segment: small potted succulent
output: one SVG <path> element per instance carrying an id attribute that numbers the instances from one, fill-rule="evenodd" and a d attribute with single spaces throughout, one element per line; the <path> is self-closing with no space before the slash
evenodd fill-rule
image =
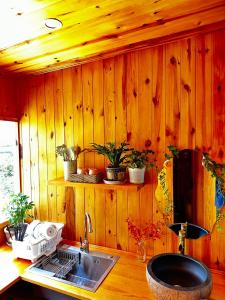
<path id="1" fill-rule="evenodd" d="M 152 158 L 151 162 L 149 156 L 155 153 L 154 152 L 153 150 L 147 149 L 140 151 L 133 149 L 129 155 L 127 157 L 128 170 L 129 174 L 130 183 L 139 184 L 144 183 L 144 178 L 146 167 L 147 169 L 155 167 L 155 162 Z"/>
<path id="2" fill-rule="evenodd" d="M 126 142 L 122 142 L 117 148 L 116 143 L 110 142 L 105 145 L 100 145 L 95 143 L 91 143 L 92 147 L 97 154 L 103 155 L 108 159 L 110 163 L 106 169 L 107 180 L 112 183 L 115 182 L 115 183 L 122 182 L 125 180 L 126 171 L 126 167 L 124 164 L 127 158 L 127 153 L 133 149 L 128 148 L 129 143 L 128 145 Z"/>
<path id="3" fill-rule="evenodd" d="M 5 206 L 3 211 L 8 219 L 9 219 L 9 226 L 7 225 L 5 229 L 6 238 L 8 235 L 12 238 L 14 235 L 14 239 L 18 241 L 23 241 L 26 231 L 27 227 L 27 223 L 24 222 L 28 218 L 34 218 L 31 214 L 31 210 L 32 210 L 34 206 L 33 202 L 29 200 L 29 196 L 26 195 L 22 193 L 17 193 L 19 194 L 15 194 L 11 195 L 9 202 Z M 8 243 L 10 243 L 10 239 L 8 239 Z"/>
<path id="4" fill-rule="evenodd" d="M 85 151 L 86 149 L 81 150 L 81 149 L 78 145 L 73 147 L 68 147 L 64 144 L 61 145 L 56 147 L 56 154 L 62 156 L 64 163 L 64 180 L 69 180 L 71 174 L 73 173 L 77 173 L 77 161 L 79 154 Z"/>

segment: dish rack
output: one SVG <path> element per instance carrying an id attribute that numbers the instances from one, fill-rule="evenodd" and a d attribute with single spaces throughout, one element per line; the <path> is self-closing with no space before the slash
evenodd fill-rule
<path id="1" fill-rule="evenodd" d="M 58 251 L 41 260 L 40 262 L 36 264 L 34 268 L 39 270 L 40 273 L 48 273 L 48 275 L 53 276 L 60 278 L 64 278 L 72 269 L 75 264 L 79 262 L 79 254 L 77 253 L 71 253 L 63 251 Z"/>
<path id="2" fill-rule="evenodd" d="M 60 223 L 42 222 L 39 221 L 38 225 L 40 222 L 46 226 L 50 226 L 54 225 L 56 229 L 56 233 L 55 237 L 47 238 L 41 235 L 37 237 L 33 237 L 33 232 L 32 223 L 38 221 L 34 221 L 29 225 L 28 226 L 27 233 L 23 241 L 12 240 L 12 247 L 14 256 L 16 257 L 25 259 L 30 260 L 33 262 L 37 261 L 37 259 L 44 255 L 48 256 L 56 250 L 56 247 L 62 239 L 61 235 L 64 224 Z"/>

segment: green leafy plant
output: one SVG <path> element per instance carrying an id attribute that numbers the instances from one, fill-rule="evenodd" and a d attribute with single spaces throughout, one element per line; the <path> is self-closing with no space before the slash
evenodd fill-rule
<path id="1" fill-rule="evenodd" d="M 24 237 L 27 226 L 27 224 L 24 224 L 26 218 L 33 218 L 33 217 L 30 212 L 34 206 L 33 202 L 29 200 L 29 196 L 26 195 L 22 193 L 17 193 L 19 194 L 15 194 L 11 195 L 9 202 L 6 205 L 3 210 L 5 214 L 9 219 L 10 224 L 13 229 L 15 233 L 15 239 L 18 240 L 22 241 Z"/>
<path id="2" fill-rule="evenodd" d="M 142 168 L 146 167 L 148 169 L 156 167 L 155 163 L 155 159 L 150 160 L 149 154 L 150 155 L 154 154 L 154 151 L 148 149 L 140 151 L 133 149 L 130 154 L 127 155 L 127 161 L 128 167 L 133 168 Z"/>
<path id="3" fill-rule="evenodd" d="M 128 148 L 129 143 L 123 142 L 117 147 L 115 143 L 111 142 L 110 142 L 105 145 L 95 144 L 97 143 L 91 143 L 91 145 L 94 151 L 99 154 L 102 155 L 103 155 L 108 159 L 110 163 L 109 167 L 116 168 L 121 167 L 127 158 L 127 153 L 133 149 Z"/>
<path id="4" fill-rule="evenodd" d="M 210 172 L 212 177 L 216 178 L 217 182 L 220 184 L 222 193 L 224 193 L 223 194 L 225 198 L 225 164 L 218 163 L 210 158 L 209 154 L 207 153 L 203 153 L 203 164 L 208 171 Z"/>
<path id="5" fill-rule="evenodd" d="M 164 167 L 159 171 L 157 168 L 158 174 L 158 181 L 161 187 L 163 194 L 164 200 L 165 202 L 163 203 L 159 200 L 157 198 L 158 205 L 163 215 L 164 220 L 168 223 L 171 221 L 171 217 L 173 213 L 174 209 L 174 206 L 172 198 L 170 192 L 167 180 L 167 173 L 165 167 Z M 165 152 L 165 156 L 166 160 L 169 160 L 179 156 L 180 151 L 177 147 L 173 145 L 170 145 L 167 147 L 170 152 L 169 154 Z"/>
<path id="6" fill-rule="evenodd" d="M 203 157 L 202 162 L 204 166 L 211 174 L 211 176 L 215 178 L 216 182 L 218 185 L 222 195 L 223 199 L 225 199 L 225 164 L 218 163 L 212 159 L 210 157 L 208 153 L 203 153 Z M 216 226 L 219 231 L 223 230 L 220 224 L 223 219 L 225 219 L 225 213 L 222 212 L 222 208 L 218 208 L 217 206 L 216 213 Z"/>
<path id="7" fill-rule="evenodd" d="M 24 222 L 25 219 L 29 217 L 33 217 L 30 213 L 29 211 L 34 207 L 34 203 L 28 199 L 30 197 L 22 193 L 17 193 L 19 194 L 15 194 L 11 195 L 11 198 L 4 209 L 4 211 L 6 215 L 9 219 L 10 224 L 14 225 L 14 226 Z"/>
<path id="8" fill-rule="evenodd" d="M 177 148 L 175 148 L 177 147 L 173 145 L 169 145 L 168 148 L 168 149 L 171 153 L 170 154 L 166 153 L 165 154 L 165 158 L 169 160 L 170 159 L 176 157 L 178 157 L 179 153 L 179 149 Z"/>
<path id="9" fill-rule="evenodd" d="M 89 149 L 85 149 L 81 150 L 80 146 L 68 147 L 64 144 L 61 145 L 56 147 L 56 154 L 62 156 L 64 161 L 68 161 L 77 160 L 80 153 L 81 154 L 83 152 L 88 150 Z"/>

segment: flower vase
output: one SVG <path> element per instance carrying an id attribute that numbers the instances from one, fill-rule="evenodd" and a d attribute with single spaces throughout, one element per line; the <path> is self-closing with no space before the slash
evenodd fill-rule
<path id="1" fill-rule="evenodd" d="M 146 244 L 144 240 L 139 240 L 141 241 L 137 241 L 137 257 L 138 261 L 143 262 L 145 262 L 146 258 Z"/>

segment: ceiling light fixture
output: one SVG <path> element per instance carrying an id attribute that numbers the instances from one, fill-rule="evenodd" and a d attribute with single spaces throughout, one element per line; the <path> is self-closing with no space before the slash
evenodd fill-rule
<path id="1" fill-rule="evenodd" d="M 61 28 L 63 24 L 62 23 L 61 21 L 55 18 L 49 18 L 45 20 L 45 26 L 48 28 L 53 29 L 57 29 Z"/>

